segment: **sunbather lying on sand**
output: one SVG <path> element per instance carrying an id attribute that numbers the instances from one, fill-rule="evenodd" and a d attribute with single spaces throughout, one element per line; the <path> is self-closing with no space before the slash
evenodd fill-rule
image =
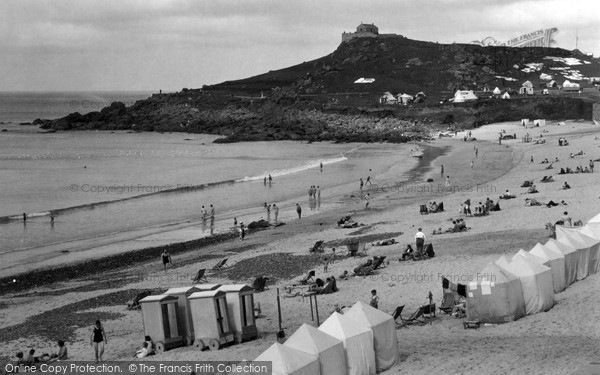
<path id="1" fill-rule="evenodd" d="M 560 188 L 563 190 L 569 189 L 571 188 L 569 184 L 565 181 L 562 187 Z"/>
<path id="2" fill-rule="evenodd" d="M 387 246 L 391 245 L 396 244 L 396 240 L 392 238 L 393 239 L 389 239 L 381 241 L 376 242 L 371 244 L 371 246 Z"/>

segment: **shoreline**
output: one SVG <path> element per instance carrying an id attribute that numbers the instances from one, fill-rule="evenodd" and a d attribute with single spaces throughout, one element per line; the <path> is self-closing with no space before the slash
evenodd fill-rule
<path id="1" fill-rule="evenodd" d="M 200 250 L 210 251 L 210 246 L 222 242 L 235 240 L 238 236 L 238 231 L 227 230 L 222 232 L 190 240 L 174 242 L 153 246 L 131 249 L 121 253 L 104 255 L 96 259 L 85 259 L 75 260 L 63 265 L 58 265 L 13 273 L 0 277 L 0 295 L 22 290 L 32 287 L 68 280 L 74 277 L 88 276 L 110 270 L 113 271 L 153 259 L 158 259 L 163 250 L 167 250 L 172 254 L 182 254 Z M 442 147 L 429 143 L 419 145 L 424 148 L 422 158 L 418 158 L 417 164 L 403 173 L 398 178 L 409 180 L 425 176 L 429 171 L 433 162 L 450 151 L 452 147 L 446 146 Z M 341 216 L 353 205 L 362 205 L 363 200 L 351 191 L 330 199 L 338 203 L 332 203 L 333 208 L 313 213 L 307 210 L 304 214 L 309 214 L 306 219 L 316 216 L 335 217 Z M 141 237 L 168 235 L 172 232 L 182 231 L 193 227 L 197 227 L 197 223 L 187 225 L 180 222 L 183 227 L 175 230 L 156 231 L 152 234 L 148 234 Z M 127 242 L 136 241 L 133 239 L 114 242 L 100 247 L 113 247 Z M 265 232 L 260 230 L 247 233 L 249 234 Z M 293 225 L 298 219 L 293 219 L 289 225 Z M 87 249 L 92 252 L 98 246 Z M 18 278 L 19 282 L 14 284 L 13 280 Z M 73 242 L 81 242 L 86 240 L 77 240 Z M 364 193 L 370 190 L 365 188 Z"/>

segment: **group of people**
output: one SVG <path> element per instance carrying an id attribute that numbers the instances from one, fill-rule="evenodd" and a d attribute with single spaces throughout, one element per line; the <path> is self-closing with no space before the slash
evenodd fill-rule
<path id="1" fill-rule="evenodd" d="M 51 363 L 57 361 L 68 360 L 68 351 L 64 341 L 59 339 L 57 343 L 58 347 L 58 352 L 53 354 L 45 353 L 40 356 L 35 356 L 36 350 L 31 348 L 25 356 L 23 352 L 16 353 L 15 359 L 12 364 L 16 368 L 22 366 L 33 366 L 40 363 Z"/>
<path id="2" fill-rule="evenodd" d="M 321 197 L 321 191 L 320 186 L 317 186 L 311 185 L 308 191 L 309 199 L 320 199 Z"/>
<path id="3" fill-rule="evenodd" d="M 469 198 L 461 205 L 458 212 L 467 216 L 488 216 L 490 211 L 500 211 L 499 203 L 494 204 L 493 200 L 487 197 L 485 203 L 480 202 L 471 209 L 471 202 Z M 505 196 L 508 194 L 510 197 L 510 193 L 507 189 Z"/>
<path id="4" fill-rule="evenodd" d="M 278 219 L 279 212 L 279 208 L 275 203 L 271 204 L 266 203 L 265 201 L 264 205 L 267 215 L 267 221 L 271 221 L 271 213 L 273 213 L 275 223 L 277 223 Z"/>
<path id="5" fill-rule="evenodd" d="M 146 335 L 143 344 L 142 342 L 142 347 L 138 350 L 136 352 L 133 357 L 136 358 L 144 358 L 155 353 L 155 349 L 154 344 L 151 339 L 151 337 Z"/>
<path id="6" fill-rule="evenodd" d="M 215 209 L 213 205 L 211 203 L 210 206 L 210 211 L 206 211 L 208 210 L 204 207 L 206 206 L 202 206 L 201 212 L 202 220 L 205 221 L 209 218 L 211 219 L 211 223 L 212 222 L 214 221 L 215 213 Z"/>
<path id="7" fill-rule="evenodd" d="M 269 173 L 268 177 L 264 177 L 263 181 L 265 186 L 267 185 L 267 181 L 269 185 L 270 186 L 272 182 L 272 180 L 273 180 L 271 175 Z"/>
<path id="8" fill-rule="evenodd" d="M 588 167 L 577 166 L 575 170 L 570 169 L 572 168 L 567 167 L 565 168 L 561 168 L 559 174 L 563 174 L 582 173 L 593 173 L 593 161 L 591 161 L 589 169 Z"/>

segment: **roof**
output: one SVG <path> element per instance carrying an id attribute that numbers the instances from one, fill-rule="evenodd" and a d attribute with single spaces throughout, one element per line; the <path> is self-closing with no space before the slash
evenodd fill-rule
<path id="1" fill-rule="evenodd" d="M 516 254 L 510 261 L 503 256 L 495 263 L 510 272 L 516 276 L 530 276 L 539 274 L 550 270 L 551 269 L 543 265 L 525 257 L 524 255 Z"/>
<path id="2" fill-rule="evenodd" d="M 530 251 L 530 254 L 534 255 L 542 259 L 547 260 L 552 260 L 557 259 L 564 258 L 564 256 L 561 252 L 556 249 L 552 249 L 541 244 L 537 243 Z"/>
<path id="3" fill-rule="evenodd" d="M 366 321 L 370 327 L 377 326 L 390 320 L 394 320 L 392 316 L 380 310 L 376 309 L 361 301 L 357 301 L 349 310 L 344 313 L 345 316 L 360 322 Z"/>
<path id="4" fill-rule="evenodd" d="M 171 301 L 177 301 L 178 299 L 179 298 L 171 295 L 161 294 L 162 295 L 157 295 L 149 296 L 144 298 L 139 301 L 140 303 L 155 302 L 160 302 L 173 300 Z"/>
<path id="5" fill-rule="evenodd" d="M 195 287 L 201 291 L 204 291 L 217 289 L 222 286 L 220 285 L 222 284 L 197 284 L 193 286 Z"/>
<path id="6" fill-rule="evenodd" d="M 294 348 L 300 349 L 308 353 L 317 354 L 337 345 L 342 344 L 342 341 L 316 328 L 305 323 L 301 326 L 285 341 L 285 345 Z"/>
<path id="7" fill-rule="evenodd" d="M 496 284 L 503 283 L 507 283 L 519 279 L 515 275 L 494 263 L 489 263 L 483 270 L 479 272 L 478 282 L 492 282 Z"/>
<path id="8" fill-rule="evenodd" d="M 371 331 L 371 329 L 358 323 L 354 320 L 338 313 L 334 312 L 328 319 L 323 322 L 319 328 L 320 330 L 329 334 L 339 339 L 343 339 L 351 337 L 358 336 Z"/>
<path id="9" fill-rule="evenodd" d="M 253 291 L 253 288 L 247 285 L 243 284 L 235 284 L 233 285 L 224 285 L 218 288 L 218 290 L 225 292 L 238 292 L 249 291 Z"/>
<path id="10" fill-rule="evenodd" d="M 558 251 L 560 251 L 563 255 L 572 253 L 577 251 L 575 248 L 571 246 L 558 241 L 554 239 L 549 239 L 545 245 L 544 246 L 551 249 Z"/>
<path id="11" fill-rule="evenodd" d="M 298 370 L 310 365 L 312 363 L 318 362 L 318 356 L 314 354 L 310 354 L 290 347 L 285 346 L 276 342 L 256 358 L 255 361 L 268 361 L 272 362 L 272 374 L 291 374 Z"/>
<path id="12" fill-rule="evenodd" d="M 163 294 L 171 295 L 178 294 L 183 294 L 192 293 L 200 291 L 200 289 L 194 286 L 188 286 L 184 287 L 172 288 L 168 290 Z"/>
<path id="13" fill-rule="evenodd" d="M 190 299 L 211 298 L 213 298 L 226 295 L 225 294 L 225 292 L 218 290 L 212 290 L 208 291 L 202 291 L 193 293 L 187 298 Z"/>

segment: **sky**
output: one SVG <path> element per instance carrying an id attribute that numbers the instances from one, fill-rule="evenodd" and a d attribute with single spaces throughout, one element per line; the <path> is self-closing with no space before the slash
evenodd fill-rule
<path id="1" fill-rule="evenodd" d="M 319 58 L 334 51 L 341 42 L 341 33 L 354 31 L 360 22 L 377 24 L 381 33 L 395 33 L 413 39 L 443 43 L 467 43 L 490 36 L 503 42 L 535 30 L 557 27 L 558 31 L 553 37 L 558 48 L 575 49 L 577 35 L 579 50 L 600 57 L 600 2 L 596 0 L 364 0 L 53 0 L 1 0 L 0 5 L 0 91 L 92 91 L 107 90 L 174 91 L 248 77 Z"/>

